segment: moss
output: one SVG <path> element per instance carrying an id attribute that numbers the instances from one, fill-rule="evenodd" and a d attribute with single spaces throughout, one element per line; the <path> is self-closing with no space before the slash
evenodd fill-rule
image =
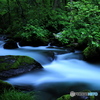
<path id="1" fill-rule="evenodd" d="M 0 71 L 10 69 L 6 67 L 9 65 L 6 63 L 2 63 L 0 64 L 1 68 L 0 66 Z"/>
<path id="2" fill-rule="evenodd" d="M 92 53 L 96 53 L 95 52 L 94 48 L 88 47 L 84 49 L 83 54 L 84 54 L 86 58 L 90 57 L 94 54 Z"/>
<path id="3" fill-rule="evenodd" d="M 28 64 L 34 63 L 34 60 L 32 58 L 25 56 L 14 56 L 14 57 L 16 60 L 12 66 L 10 67 L 13 68 L 17 68 L 22 65 L 22 66 Z"/>
<path id="4" fill-rule="evenodd" d="M 100 50 L 99 49 L 94 47 L 88 47 L 90 46 L 86 47 L 83 51 L 83 55 L 84 54 L 86 60 L 89 61 L 97 61 L 98 60 L 99 62 L 100 56 Z"/>
<path id="5" fill-rule="evenodd" d="M 4 89 L 14 89 L 12 85 L 8 83 L 1 80 L 0 81 L 0 93 L 3 93 L 4 91 Z"/>
<path id="6" fill-rule="evenodd" d="M 29 57 L 25 56 L 1 56 L 0 59 L 0 72 L 3 71 L 8 70 L 12 68 L 12 69 L 16 69 L 21 66 L 26 66 L 27 64 L 31 64 L 35 63 L 35 60 Z"/>
<path id="7" fill-rule="evenodd" d="M 90 96 L 90 98 L 89 96 L 90 100 L 95 100 L 95 96 Z"/>
<path id="8" fill-rule="evenodd" d="M 67 95 L 63 95 L 63 96 L 57 99 L 58 100 L 71 100 L 71 97 L 68 93 Z"/>

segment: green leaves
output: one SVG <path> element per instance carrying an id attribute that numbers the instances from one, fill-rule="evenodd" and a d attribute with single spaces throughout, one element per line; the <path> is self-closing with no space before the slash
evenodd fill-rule
<path id="1" fill-rule="evenodd" d="M 21 34 L 22 37 L 25 38 L 30 41 L 32 38 L 33 37 L 35 39 L 40 39 L 47 42 L 48 41 L 47 36 L 48 38 L 48 34 L 49 32 L 42 27 L 36 25 L 34 26 L 30 24 L 28 24 L 22 28 L 24 29 L 17 34 Z"/>
<path id="2" fill-rule="evenodd" d="M 69 41 L 77 42 L 76 41 L 76 39 L 78 43 L 83 42 L 87 42 L 88 45 L 95 47 L 100 47 L 100 41 L 99 43 L 100 39 L 100 19 L 99 21 L 100 17 L 100 9 L 98 5 L 94 2 L 93 4 L 92 1 L 93 0 L 85 1 L 87 0 L 83 0 L 81 1 L 74 1 L 73 0 L 72 5 L 69 1 L 66 6 L 67 10 L 66 16 L 67 18 L 66 23 L 64 24 L 66 28 L 60 33 L 62 33 L 60 37 L 64 37 L 62 39 L 58 38 L 58 40 L 64 43 L 66 43 L 66 40 L 69 39 Z"/>

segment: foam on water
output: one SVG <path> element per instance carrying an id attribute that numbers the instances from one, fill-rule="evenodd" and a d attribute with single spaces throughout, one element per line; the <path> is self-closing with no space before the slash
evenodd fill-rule
<path id="1" fill-rule="evenodd" d="M 37 87 L 43 84 L 48 83 L 60 82 L 71 83 L 75 83 L 79 82 L 83 83 L 88 84 L 92 87 L 90 88 L 94 90 L 96 89 L 100 90 L 100 65 L 91 64 L 86 62 L 82 60 L 78 60 L 80 59 L 80 54 L 72 53 L 62 54 L 56 55 L 56 59 L 51 63 L 49 63 L 49 61 L 45 55 L 42 55 L 44 54 L 39 51 L 44 50 L 48 52 L 48 50 L 57 51 L 57 49 L 47 48 L 44 46 L 38 47 L 24 46 L 26 47 L 21 47 L 17 49 L 8 50 L 6 49 L 0 48 L 0 55 L 22 55 L 29 56 L 33 58 L 40 63 L 41 63 L 44 68 L 44 69 L 36 71 L 32 71 L 28 73 L 18 76 L 7 79 L 6 82 L 8 82 L 14 85 L 24 85 L 22 84 L 31 85 Z M 58 50 L 59 52 L 59 49 Z"/>

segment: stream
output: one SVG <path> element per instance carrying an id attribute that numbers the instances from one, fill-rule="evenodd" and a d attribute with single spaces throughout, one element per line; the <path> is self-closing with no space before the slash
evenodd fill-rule
<path id="1" fill-rule="evenodd" d="M 83 57 L 81 51 L 77 51 L 68 53 L 64 52 L 67 50 L 61 48 L 55 49 L 57 48 L 46 48 L 49 46 L 42 46 L 36 47 L 26 46 L 20 47 L 16 49 L 10 49 L 12 50 L 7 49 L 3 49 L 2 45 L 0 48 L 0 56 L 5 55 L 23 55 L 28 56 L 33 58 L 40 63 L 43 67 L 44 68 L 36 71 L 32 71 L 18 76 L 9 78 L 6 80 L 5 81 L 13 85 L 24 86 L 32 86 L 33 90 L 36 91 L 39 98 L 39 100 L 56 100 L 56 98 L 63 95 L 71 92 L 72 91 L 77 91 L 75 92 L 86 90 L 96 91 L 100 91 L 100 64 L 92 64 L 85 61 L 83 61 Z M 55 57 L 54 61 L 53 59 L 49 57 L 48 52 L 54 52 L 55 56 Z M 59 52 L 63 52 L 64 53 L 59 53 Z M 1 42 L 0 42 L 1 44 L 3 43 Z"/>

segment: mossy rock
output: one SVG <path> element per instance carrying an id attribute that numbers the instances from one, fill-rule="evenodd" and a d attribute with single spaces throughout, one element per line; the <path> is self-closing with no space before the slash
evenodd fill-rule
<path id="1" fill-rule="evenodd" d="M 85 55 L 85 60 L 88 61 L 93 62 L 94 60 L 94 62 L 98 61 L 96 62 L 100 61 L 100 52 L 99 48 L 91 47 L 87 46 L 89 47 L 86 47 L 83 51 L 84 57 Z"/>
<path id="2" fill-rule="evenodd" d="M 0 93 L 3 93 L 6 88 L 6 90 L 10 89 L 14 89 L 14 87 L 10 84 L 1 80 L 0 81 Z"/>
<path id="3" fill-rule="evenodd" d="M 9 77 L 15 75 L 21 74 L 29 71 L 37 69 L 42 68 L 42 66 L 32 58 L 25 56 L 13 56 L 10 55 L 6 56 L 0 56 L 0 78 L 5 77 Z"/>
<path id="4" fill-rule="evenodd" d="M 68 94 L 66 95 L 64 95 L 57 99 L 58 100 L 71 100 L 71 96 Z"/>

